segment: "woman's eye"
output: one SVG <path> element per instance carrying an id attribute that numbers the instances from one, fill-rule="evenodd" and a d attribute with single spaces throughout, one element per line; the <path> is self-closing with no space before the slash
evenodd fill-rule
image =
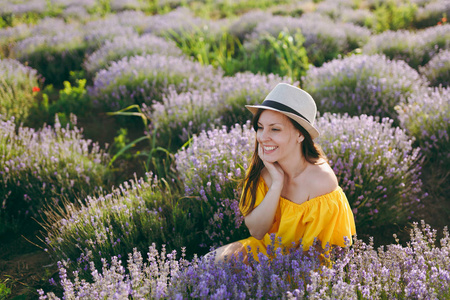
<path id="1" fill-rule="evenodd" d="M 280 129 L 276 128 L 272 128 L 272 131 L 280 131 Z"/>
<path id="2" fill-rule="evenodd" d="M 262 130 L 263 129 L 260 125 L 259 127 L 258 125 L 257 130 Z"/>

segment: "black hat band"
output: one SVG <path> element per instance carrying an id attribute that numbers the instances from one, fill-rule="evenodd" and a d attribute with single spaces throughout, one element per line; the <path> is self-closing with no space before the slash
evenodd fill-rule
<path id="1" fill-rule="evenodd" d="M 261 105 L 277 109 L 278 110 L 291 113 L 296 115 L 302 118 L 308 122 L 309 124 L 310 122 L 310 121 L 302 115 L 290 107 L 276 101 L 269 100 L 265 100 Z"/>

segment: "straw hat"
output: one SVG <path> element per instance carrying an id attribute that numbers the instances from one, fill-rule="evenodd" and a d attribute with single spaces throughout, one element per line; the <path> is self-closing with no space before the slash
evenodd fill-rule
<path id="1" fill-rule="evenodd" d="M 262 104 L 258 105 L 246 105 L 245 107 L 255 114 L 258 110 L 260 108 L 279 112 L 289 117 L 298 123 L 310 134 L 312 139 L 317 138 L 320 134 L 318 130 L 314 126 L 317 110 L 315 102 L 311 95 L 299 88 L 285 83 L 279 83 L 265 98 Z"/>

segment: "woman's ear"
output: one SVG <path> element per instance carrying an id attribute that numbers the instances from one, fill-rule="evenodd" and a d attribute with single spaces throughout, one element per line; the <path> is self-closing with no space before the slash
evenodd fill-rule
<path id="1" fill-rule="evenodd" d="M 304 139 L 304 135 L 300 134 L 298 138 L 298 143 L 301 143 Z"/>

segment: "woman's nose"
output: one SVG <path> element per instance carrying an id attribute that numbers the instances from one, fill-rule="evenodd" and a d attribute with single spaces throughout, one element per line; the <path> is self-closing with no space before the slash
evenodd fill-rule
<path id="1" fill-rule="evenodd" d="M 264 142 L 262 141 L 266 141 L 270 138 L 269 137 L 266 131 L 264 130 L 260 130 L 258 135 L 259 137 L 259 141 Z"/>

